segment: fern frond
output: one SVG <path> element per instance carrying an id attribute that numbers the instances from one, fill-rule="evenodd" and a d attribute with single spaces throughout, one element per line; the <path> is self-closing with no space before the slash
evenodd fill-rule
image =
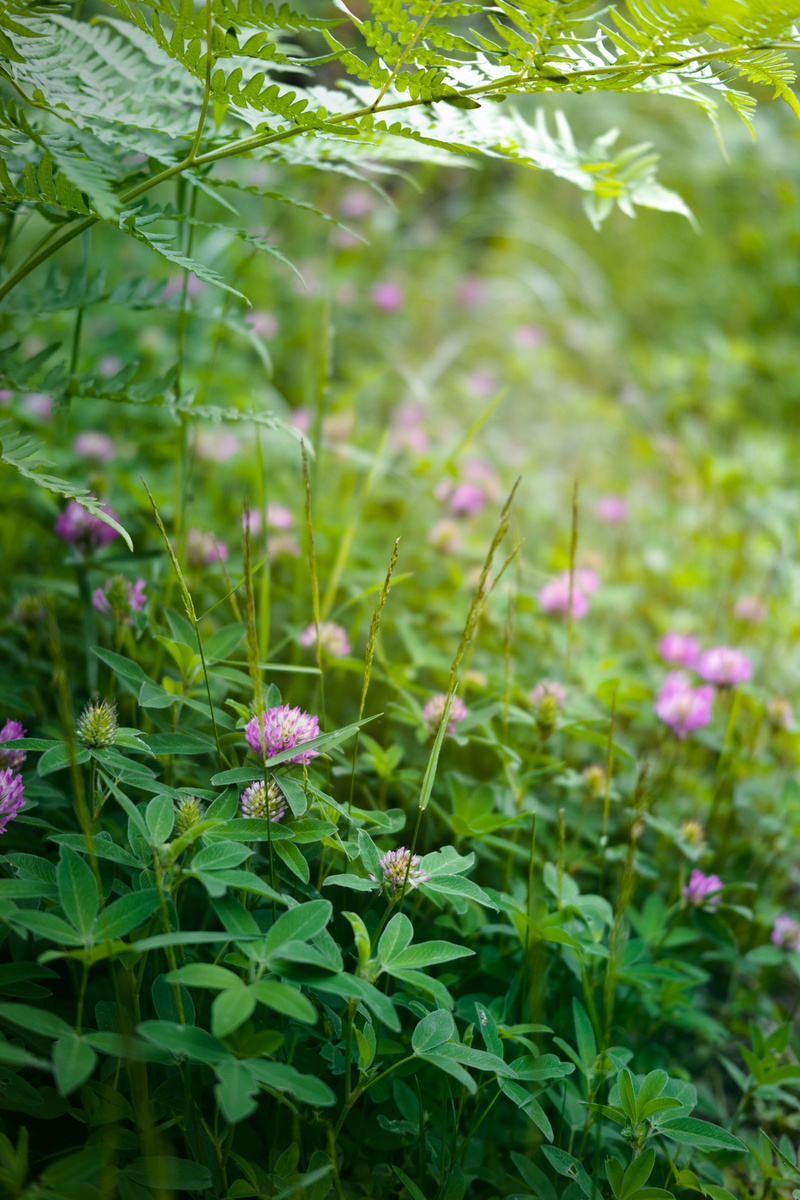
<path id="1" fill-rule="evenodd" d="M 25 479 L 54 494 L 76 501 L 92 515 L 115 529 L 123 538 L 132 552 L 133 546 L 130 536 L 120 523 L 104 511 L 100 501 L 87 490 L 48 473 L 43 469 L 53 465 L 51 461 L 41 456 L 42 444 L 32 439 L 10 421 L 3 421 L 0 425 L 0 462 L 14 470 Z"/>

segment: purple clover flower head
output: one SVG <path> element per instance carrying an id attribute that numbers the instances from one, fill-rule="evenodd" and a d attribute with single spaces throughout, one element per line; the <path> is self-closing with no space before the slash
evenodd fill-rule
<path id="1" fill-rule="evenodd" d="M 343 627 L 334 622 L 324 620 L 320 625 L 320 645 L 323 652 L 333 658 L 344 658 L 350 653 L 350 646 L 346 632 Z M 301 634 L 298 641 L 305 647 L 316 647 L 316 626 L 311 622 Z"/>
<path id="2" fill-rule="evenodd" d="M 629 518 L 629 507 L 624 497 L 617 495 L 607 495 L 599 498 L 596 507 L 597 516 L 603 521 L 610 524 L 624 523 Z"/>
<path id="3" fill-rule="evenodd" d="M 446 706 L 447 696 L 443 693 L 437 693 L 429 700 L 423 709 L 422 717 L 430 736 L 434 736 L 438 730 Z M 467 716 L 467 709 L 460 697 L 454 696 L 451 703 L 446 731 L 446 735 L 453 736 L 457 733 L 457 725 Z"/>
<path id="4" fill-rule="evenodd" d="M 780 914 L 776 916 L 771 935 L 772 943 L 784 949 L 800 952 L 800 923 L 785 914 Z"/>
<path id="5" fill-rule="evenodd" d="M 283 792 L 273 780 L 269 781 L 265 791 L 264 780 L 259 780 L 250 785 L 243 793 L 241 797 L 241 816 L 247 818 L 254 818 L 267 819 L 273 822 L 280 821 L 286 810 L 286 802 Z"/>
<path id="6" fill-rule="evenodd" d="M 319 737 L 319 723 L 317 715 L 310 715 L 298 707 L 292 708 L 287 705 L 279 705 L 253 717 L 245 728 L 245 735 L 249 746 L 259 758 L 269 759 L 285 750 Z M 310 750 L 290 758 L 288 762 L 306 763 L 319 754 L 316 750 Z"/>
<path id="7" fill-rule="evenodd" d="M 378 862 L 383 873 L 382 885 L 392 893 L 401 891 L 408 871 L 408 887 L 414 889 L 431 878 L 431 874 L 422 872 L 420 868 L 421 860 L 419 855 L 410 856 L 410 851 L 404 847 L 386 852 Z M 374 875 L 370 874 L 369 878 L 374 882 L 379 882 Z"/>
<path id="8" fill-rule="evenodd" d="M 544 340 L 544 334 L 541 328 L 531 324 L 527 324 L 518 327 L 514 332 L 514 338 L 517 345 L 520 349 L 534 349 L 540 346 Z"/>
<path id="9" fill-rule="evenodd" d="M 654 711 L 659 718 L 671 727 L 681 740 L 685 739 L 689 733 L 710 723 L 715 690 L 710 686 L 692 687 L 689 677 L 684 672 L 671 672 L 666 677 L 654 705 Z"/>
<path id="10" fill-rule="evenodd" d="M 566 616 L 569 608 L 569 573 L 567 572 L 548 582 L 540 589 L 538 596 L 540 607 L 545 612 L 553 612 Z M 586 594 L 579 585 L 577 579 L 573 582 L 572 601 L 572 617 L 576 620 L 581 619 L 586 616 L 589 610 L 589 602 Z"/>
<path id="11" fill-rule="evenodd" d="M 380 309 L 387 312 L 395 312 L 403 307 L 405 300 L 404 292 L 394 283 L 390 281 L 380 281 L 373 286 L 371 293 L 372 302 Z"/>
<path id="12" fill-rule="evenodd" d="M 727 646 L 720 646 L 705 651 L 700 657 L 697 669 L 701 677 L 711 683 L 721 686 L 734 687 L 749 680 L 752 675 L 752 663 L 742 652 Z"/>
<path id="13" fill-rule="evenodd" d="M 486 495 L 484 489 L 476 483 L 459 483 L 453 491 L 449 500 L 449 508 L 454 515 L 467 516 L 473 516 L 479 514 L 484 508 L 486 504 Z"/>
<path id="14" fill-rule="evenodd" d="M 1 743 L 25 737 L 27 732 L 23 727 L 21 722 L 15 719 L 8 719 L 0 732 L 0 764 L 13 770 L 17 770 L 26 759 L 26 752 L 22 749 L 3 749 Z"/>
<path id="15" fill-rule="evenodd" d="M 266 339 L 274 337 L 278 333 L 279 327 L 279 322 L 277 317 L 273 313 L 264 311 L 255 311 L 244 318 L 244 323 L 258 336 Z"/>
<path id="16" fill-rule="evenodd" d="M 189 560 L 194 564 L 201 564 L 212 565 L 217 562 L 225 562 L 229 554 L 228 547 L 209 532 L 205 532 L 197 528 L 190 528 L 188 535 L 187 548 Z"/>
<path id="17" fill-rule="evenodd" d="M 58 518 L 54 527 L 55 534 L 87 553 L 108 544 L 118 536 L 117 531 L 105 522 L 93 515 L 76 501 L 72 500 Z M 104 504 L 100 506 L 104 512 L 115 520 L 119 520 L 118 515 L 108 506 Z"/>
<path id="18" fill-rule="evenodd" d="M 101 463 L 108 463 L 114 460 L 116 453 L 113 441 L 107 434 L 96 431 L 86 431 L 77 435 L 73 441 L 72 446 L 75 453 L 82 458 Z"/>
<path id="19" fill-rule="evenodd" d="M 698 869 L 693 869 L 688 885 L 683 890 L 683 896 L 690 904 L 704 908 L 709 911 L 715 911 L 720 899 L 715 895 L 725 886 L 722 881 L 717 875 L 706 875 Z"/>
<path id="20" fill-rule="evenodd" d="M 97 588 L 92 595 L 92 603 L 96 610 L 107 616 L 112 615 L 121 622 L 127 622 L 132 611 L 142 611 L 147 601 L 145 591 L 146 581 L 141 577 L 133 584 L 122 574 L 111 579 L 107 579 L 102 586 Z"/>
<path id="21" fill-rule="evenodd" d="M 14 773 L 11 767 L 0 771 L 0 834 L 4 833 L 9 822 L 15 818 L 24 806 L 24 789 L 21 776 Z"/>
<path id="22" fill-rule="evenodd" d="M 458 553 L 462 549 L 463 540 L 461 531 L 457 523 L 453 519 L 445 518 L 433 524 L 426 538 L 428 543 L 441 552 L 450 555 Z"/>
<path id="23" fill-rule="evenodd" d="M 698 641 L 694 637 L 675 632 L 668 632 L 659 643 L 659 652 L 663 662 L 691 670 L 696 669 L 700 656 L 700 647 Z"/>
<path id="24" fill-rule="evenodd" d="M 734 614 L 739 620 L 752 625 L 763 623 L 769 614 L 766 604 L 758 596 L 747 595 L 739 597 L 734 606 Z"/>
<path id="25" fill-rule="evenodd" d="M 581 589 L 585 593 L 592 594 L 598 591 L 601 585 L 600 578 L 595 570 L 587 567 L 577 568 L 574 573 L 574 581 Z M 565 576 L 568 583 L 569 577 L 569 572 L 564 572 Z"/>

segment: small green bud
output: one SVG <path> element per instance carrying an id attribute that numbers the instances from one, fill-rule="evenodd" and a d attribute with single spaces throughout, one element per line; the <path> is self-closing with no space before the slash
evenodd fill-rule
<path id="1" fill-rule="evenodd" d="M 105 700 L 86 706 L 77 723 L 76 732 L 78 738 L 84 745 L 94 748 L 108 747 L 115 744 L 118 728 L 116 705 Z"/>

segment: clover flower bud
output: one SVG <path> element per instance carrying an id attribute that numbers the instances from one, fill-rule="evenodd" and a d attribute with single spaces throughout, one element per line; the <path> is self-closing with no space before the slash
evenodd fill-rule
<path id="1" fill-rule="evenodd" d="M 346 632 L 343 627 L 332 621 L 322 621 L 319 626 L 320 649 L 331 658 L 339 658 L 346 657 L 350 652 L 350 646 Z M 317 639 L 316 626 L 311 622 L 299 637 L 300 644 L 306 647 L 315 647 Z"/>
<path id="2" fill-rule="evenodd" d="M 771 937 L 772 943 L 784 949 L 800 952 L 800 923 L 785 914 L 779 914 L 775 919 Z"/>
<path id="3" fill-rule="evenodd" d="M 565 687 L 557 681 L 542 679 L 531 690 L 528 695 L 540 735 L 545 740 L 550 736 L 555 728 L 558 716 L 567 699 L 567 692 Z"/>
<path id="4" fill-rule="evenodd" d="M 175 812 L 175 828 L 176 836 L 181 836 L 201 822 L 205 813 L 205 809 L 199 799 L 193 796 L 184 796 L 177 804 Z"/>
<path id="5" fill-rule="evenodd" d="M 582 777 L 587 799 L 591 800 L 595 800 L 604 794 L 606 786 L 606 772 L 602 766 L 598 764 L 591 764 L 582 770 Z"/>
<path id="6" fill-rule="evenodd" d="M 105 700 L 86 706 L 77 722 L 76 733 L 78 738 L 84 745 L 94 748 L 108 747 L 115 744 L 118 728 L 116 705 Z"/>
<path id="7" fill-rule="evenodd" d="M 693 819 L 687 819 L 681 822 L 680 829 L 681 838 L 693 849 L 698 851 L 701 850 L 705 842 L 705 831 L 704 827 L 700 821 Z"/>
<path id="8" fill-rule="evenodd" d="M 241 816 L 246 817 L 266 819 L 275 822 L 280 821 L 286 810 L 286 801 L 283 793 L 274 780 L 270 780 L 265 790 L 264 781 L 260 780 L 250 785 L 241 796 Z"/>

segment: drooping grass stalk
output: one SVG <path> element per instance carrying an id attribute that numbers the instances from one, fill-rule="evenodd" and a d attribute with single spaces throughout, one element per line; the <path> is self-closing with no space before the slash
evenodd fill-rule
<path id="1" fill-rule="evenodd" d="M 601 849 L 601 862 L 598 892 L 602 894 L 607 854 L 608 828 L 610 813 L 610 794 L 614 760 L 614 734 L 618 689 L 618 685 L 615 685 L 612 698 L 607 749 L 606 778 L 605 783 L 602 828 L 600 845 Z"/>
<path id="2" fill-rule="evenodd" d="M 187 616 L 193 628 L 197 641 L 206 689 L 217 752 L 218 764 L 221 770 L 224 760 L 221 749 L 219 735 L 211 693 L 209 677 L 199 626 L 192 598 L 187 586 L 176 554 L 168 537 L 155 501 L 144 478 L 140 476 L 143 485 L 148 496 L 160 534 L 167 550 L 177 578 Z"/>
<path id="3" fill-rule="evenodd" d="M 579 518 L 578 495 L 578 482 L 576 478 L 573 485 L 572 506 L 572 521 L 569 560 L 569 582 L 567 624 L 567 644 L 565 674 L 565 680 L 569 680 L 573 642 L 573 610 L 575 567 L 578 540 Z"/>
<path id="4" fill-rule="evenodd" d="M 514 663 L 512 651 L 513 641 L 513 630 L 515 597 L 513 589 L 509 587 L 507 599 L 507 611 L 504 629 L 505 686 L 503 701 L 503 735 L 505 740 L 508 735 L 508 717 L 511 700 L 513 679 L 513 667 Z"/>
<path id="5" fill-rule="evenodd" d="M 397 563 L 400 538 L 398 537 L 395 542 L 387 573 L 379 594 L 378 602 L 372 616 L 368 637 L 365 659 L 365 667 L 359 707 L 358 720 L 362 719 L 372 672 L 372 667 L 383 609 L 389 594 L 392 577 Z M 348 816 L 352 808 L 360 729 L 355 734 L 348 807 Z"/>
<path id="6" fill-rule="evenodd" d="M 317 663 L 320 674 L 320 704 L 323 721 L 323 726 L 327 726 L 325 705 L 324 676 L 320 629 L 320 604 L 315 541 L 312 512 L 312 490 L 305 441 L 301 441 L 301 445 L 305 498 L 305 515 L 308 539 L 308 553 L 312 592 L 312 605 L 316 637 L 316 649 Z"/>

